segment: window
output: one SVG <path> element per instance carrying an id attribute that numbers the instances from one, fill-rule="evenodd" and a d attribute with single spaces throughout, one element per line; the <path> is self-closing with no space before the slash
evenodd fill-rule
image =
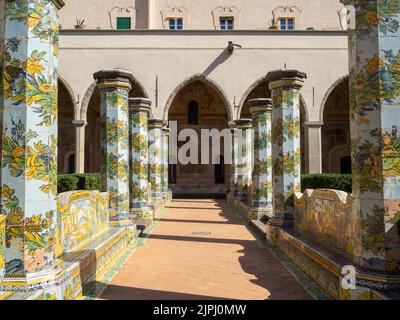
<path id="1" fill-rule="evenodd" d="M 234 26 L 234 18 L 232 17 L 221 17 L 220 20 L 220 29 L 223 30 L 233 30 Z"/>
<path id="2" fill-rule="evenodd" d="M 169 21 L 169 29 L 172 30 L 182 30 L 183 28 L 183 18 L 170 18 Z"/>
<path id="3" fill-rule="evenodd" d="M 280 30 L 294 30 L 295 24 L 295 19 L 293 18 L 281 18 L 279 19 L 280 23 Z"/>
<path id="4" fill-rule="evenodd" d="M 131 18 L 127 17 L 117 17 L 117 29 L 120 30 L 130 30 L 131 28 Z"/>
<path id="5" fill-rule="evenodd" d="M 169 167 L 168 174 L 168 183 L 171 184 L 176 184 L 177 182 L 177 165 L 175 164 L 169 164 L 168 167 Z"/>
<path id="6" fill-rule="evenodd" d="M 193 100 L 189 102 L 188 107 L 188 124 L 193 125 L 198 125 L 198 105 L 197 101 Z"/>
<path id="7" fill-rule="evenodd" d="M 214 165 L 214 172 L 215 184 L 225 184 L 225 172 L 224 157 L 222 156 L 220 156 L 220 163 Z"/>

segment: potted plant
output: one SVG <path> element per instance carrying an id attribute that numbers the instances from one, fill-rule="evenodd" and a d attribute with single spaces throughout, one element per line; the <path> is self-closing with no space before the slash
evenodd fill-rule
<path id="1" fill-rule="evenodd" d="M 269 29 L 272 30 L 277 30 L 279 29 L 278 22 L 274 17 L 271 21 Z"/>
<path id="2" fill-rule="evenodd" d="M 85 28 L 85 24 L 84 26 L 85 19 L 76 19 L 76 21 L 75 26 L 74 26 L 76 30 L 83 30 Z"/>

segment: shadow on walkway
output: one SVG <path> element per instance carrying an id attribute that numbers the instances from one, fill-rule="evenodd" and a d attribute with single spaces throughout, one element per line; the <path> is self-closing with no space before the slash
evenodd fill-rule
<path id="1" fill-rule="evenodd" d="M 243 292 L 248 292 L 250 297 L 261 299 L 284 300 L 308 300 L 312 299 L 302 286 L 267 249 L 263 240 L 254 238 L 254 233 L 249 237 L 249 230 L 245 229 L 241 231 L 236 228 L 233 234 L 228 231 L 222 234 L 221 238 L 216 237 L 212 234 L 196 235 L 190 234 L 190 228 L 178 225 L 181 223 L 218 224 L 220 229 L 230 225 L 244 225 L 243 219 L 229 208 L 224 200 L 207 200 L 208 206 L 218 211 L 219 218 L 215 221 L 209 220 L 193 220 L 193 213 L 189 219 L 169 218 L 161 218 L 160 222 L 172 222 L 177 224 L 177 228 L 188 232 L 188 236 L 160 234 L 155 233 L 147 235 L 147 239 L 163 242 L 168 241 L 196 243 L 216 244 L 215 251 L 231 250 L 232 256 L 226 255 L 230 260 L 231 268 L 237 258 L 244 273 L 252 276 L 240 275 L 237 279 L 244 284 Z M 203 256 L 197 254 L 198 261 L 186 262 L 188 267 L 193 266 L 190 270 L 185 269 L 195 281 L 198 270 L 209 270 L 204 281 L 222 283 L 222 288 L 226 293 L 225 297 L 214 296 L 210 288 L 210 295 L 204 295 L 156 290 L 115 285 L 109 285 L 101 297 L 105 299 L 122 299 L 126 300 L 133 299 L 146 299 L 155 300 L 159 299 L 174 300 L 225 299 L 229 296 L 246 296 L 240 292 L 241 288 L 234 284 L 223 282 L 224 275 L 221 271 L 220 265 L 215 265 L 219 272 L 213 272 L 213 259 L 218 259 L 218 263 L 224 263 L 218 256 Z M 228 265 L 226 272 L 231 282 L 236 276 L 236 268 L 230 269 Z M 176 274 L 166 276 L 172 283 L 178 277 L 180 271 L 176 269 Z M 178 204 L 185 201 L 174 201 L 174 208 L 178 209 L 183 208 Z M 245 285 L 244 280 L 266 290 L 261 290 L 253 286 Z M 160 248 L 161 244 L 156 244 L 152 242 L 152 248 L 153 252 L 155 247 Z M 202 250 L 197 246 L 193 246 L 194 250 Z M 238 291 L 232 294 L 230 287 Z M 185 290 L 190 290 L 190 282 Z M 223 245 L 236 245 L 228 247 Z M 135 259 L 135 254 L 130 258 Z M 166 245 L 167 249 L 172 247 Z M 221 222 L 221 218 L 226 221 Z M 146 250 L 146 246 L 142 250 Z"/>

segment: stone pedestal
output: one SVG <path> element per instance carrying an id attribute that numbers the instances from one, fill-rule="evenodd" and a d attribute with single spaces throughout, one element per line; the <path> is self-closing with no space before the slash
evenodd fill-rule
<path id="1" fill-rule="evenodd" d="M 7 290 L 24 292 L 34 282 L 40 285 L 53 280 L 57 271 L 55 249 L 55 234 L 57 226 L 57 137 L 58 133 L 57 122 L 57 90 L 59 19 L 59 10 L 64 4 L 62 0 L 43 1 L 2 1 L 0 8 L 3 12 L 0 18 L 0 62 L 1 60 L 0 107 L 2 112 L 1 135 L 2 144 L 1 161 L 2 214 L 6 215 L 5 234 L 0 231 L 1 243 L 5 239 L 5 246 L 0 254 L 0 275 L 6 275 L 0 286 L 0 291 Z M 4 216 L 0 220 L 0 228 L 4 227 Z"/>
<path id="2" fill-rule="evenodd" d="M 272 216 L 272 163 L 271 130 L 271 99 L 254 99 L 249 101 L 250 108 L 250 112 L 252 115 L 254 134 L 254 166 L 252 176 L 252 184 L 253 196 L 252 207 L 250 213 L 250 219 L 260 219 L 263 215 Z"/>
<path id="3" fill-rule="evenodd" d="M 161 192 L 162 192 L 161 185 L 162 187 L 162 149 L 163 151 L 162 142 L 162 128 L 164 125 L 164 121 L 160 119 L 148 119 L 149 137 L 149 178 L 151 185 L 151 196 L 158 200 L 162 200 Z"/>
<path id="4" fill-rule="evenodd" d="M 129 105 L 130 145 L 130 211 L 132 216 L 136 219 L 152 219 L 152 213 L 148 203 L 148 135 L 148 118 L 151 106 L 151 102 L 149 99 L 141 98 L 129 98 Z"/>
<path id="5" fill-rule="evenodd" d="M 270 72 L 266 75 L 272 94 L 272 164 L 273 168 L 272 172 L 273 176 L 273 215 L 269 223 L 278 226 L 290 226 L 293 222 L 294 200 L 294 192 L 301 192 L 301 170 L 300 159 L 301 155 L 300 140 L 300 89 L 303 85 L 306 74 L 297 70 L 283 69 Z"/>
<path id="6" fill-rule="evenodd" d="M 398 1 L 357 1 L 341 1 L 356 8 L 349 26 L 350 95 L 352 165 L 354 202 L 352 211 L 355 223 L 354 236 L 355 262 L 357 266 L 357 286 L 381 290 L 400 289 L 400 212 L 400 133 L 400 81 L 399 72 L 400 50 L 400 7 Z"/>
<path id="7" fill-rule="evenodd" d="M 112 70 L 103 70 L 94 74 L 94 77 L 97 81 L 101 96 L 101 144 L 102 166 L 101 170 L 102 176 L 102 188 L 109 193 L 110 203 L 110 225 L 122 226 L 131 224 L 129 213 L 129 123 L 128 96 L 133 78 L 130 72 L 113 68 Z"/>
<path id="8" fill-rule="evenodd" d="M 251 187 L 252 173 L 252 156 L 253 152 L 252 133 L 253 135 L 252 120 L 250 119 L 240 119 L 235 121 L 236 126 L 238 131 L 236 136 L 238 152 L 237 163 L 236 167 L 237 171 L 237 199 L 244 202 L 247 202 L 248 192 L 250 185 Z"/>

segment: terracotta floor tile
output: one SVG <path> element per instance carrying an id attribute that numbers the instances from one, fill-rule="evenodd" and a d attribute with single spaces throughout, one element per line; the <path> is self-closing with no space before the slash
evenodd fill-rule
<path id="1" fill-rule="evenodd" d="M 148 299 L 186 300 L 193 299 L 312 299 L 304 289 L 275 258 L 272 254 L 257 241 L 235 213 L 227 205 L 225 201 L 205 200 L 180 200 L 173 202 L 171 208 L 167 209 L 159 224 L 145 242 L 144 247 L 138 249 L 131 257 L 103 293 L 101 299 L 121 299 L 125 300 Z M 210 235 L 200 235 L 195 232 L 210 232 Z"/>

